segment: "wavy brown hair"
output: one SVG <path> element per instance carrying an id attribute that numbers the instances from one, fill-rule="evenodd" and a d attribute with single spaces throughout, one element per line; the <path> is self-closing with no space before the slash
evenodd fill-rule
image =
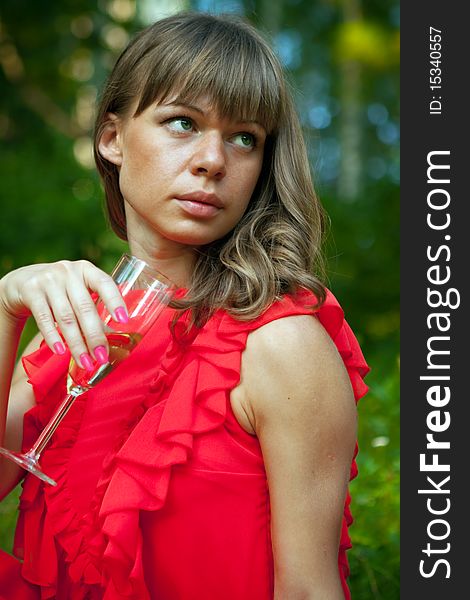
<path id="1" fill-rule="evenodd" d="M 278 59 L 268 44 L 257 30 L 239 18 L 231 15 L 218 16 L 185 12 L 163 19 L 140 32 L 129 44 L 118 59 L 103 91 L 95 126 L 95 160 L 105 188 L 107 214 L 113 230 L 123 240 L 127 239 L 124 202 L 119 186 L 119 169 L 100 155 L 98 145 L 109 112 L 124 117 L 137 116 L 151 104 L 175 96 L 175 102 L 189 103 L 203 96 L 209 97 L 221 116 L 241 120 L 257 120 L 267 132 L 262 170 L 251 200 L 241 220 L 229 234 L 206 246 L 198 247 L 198 254 L 187 296 L 174 304 L 181 309 L 191 308 L 191 322 L 201 326 L 217 308 L 223 308 L 238 319 L 246 320 L 255 318 L 274 301 L 286 293 L 295 293 L 300 287 L 314 291 L 319 305 L 325 300 L 325 290 L 320 278 L 323 274 L 321 247 L 324 224 L 324 214 L 314 190 L 303 136 L 289 87 Z M 138 105 L 133 115 L 128 114 L 137 99 Z"/>

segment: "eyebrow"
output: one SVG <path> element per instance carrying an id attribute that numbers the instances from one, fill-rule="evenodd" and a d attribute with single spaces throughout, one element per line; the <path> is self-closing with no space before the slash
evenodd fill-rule
<path id="1" fill-rule="evenodd" d="M 190 103 L 173 101 L 174 102 L 167 102 L 163 104 L 160 104 L 160 106 L 165 107 L 182 107 L 196 112 L 204 116 L 207 114 L 199 107 Z M 265 130 L 265 128 L 259 121 L 253 120 L 240 120 L 236 122 L 243 124 L 253 124 L 258 126 Z"/>
<path id="2" fill-rule="evenodd" d="M 174 102 L 169 102 L 159 105 L 164 107 L 168 106 L 169 107 L 180 107 L 180 106 L 194 111 L 197 112 L 202 115 L 205 115 L 205 113 L 200 107 L 188 103 L 182 102 L 172 101 Z"/>

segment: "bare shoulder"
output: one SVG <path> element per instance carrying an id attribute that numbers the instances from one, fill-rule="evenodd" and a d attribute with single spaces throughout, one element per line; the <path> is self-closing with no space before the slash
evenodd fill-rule
<path id="1" fill-rule="evenodd" d="M 298 358 L 304 356 L 309 359 L 309 366 L 313 368 L 319 363 L 319 359 L 324 359 L 342 366 L 342 361 L 332 340 L 318 319 L 313 315 L 294 315 L 274 320 L 252 332 L 248 337 L 247 350 L 258 353 L 265 360 L 272 360 L 286 364 L 290 362 L 298 365 Z"/>
<path id="2" fill-rule="evenodd" d="M 254 430 L 258 432 L 263 420 L 278 413 L 281 418 L 287 410 L 291 418 L 297 414 L 306 416 L 305 411 L 318 413 L 318 410 L 337 413 L 346 410 L 350 418 L 355 415 L 354 398 L 349 378 L 340 355 L 333 341 L 315 316 L 311 315 L 299 315 L 281 318 L 273 321 L 256 330 L 249 335 L 242 363 L 242 377 L 245 393 L 245 409 L 250 416 Z"/>

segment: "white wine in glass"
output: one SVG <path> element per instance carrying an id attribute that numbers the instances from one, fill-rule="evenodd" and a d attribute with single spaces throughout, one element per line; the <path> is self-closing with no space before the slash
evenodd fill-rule
<path id="1" fill-rule="evenodd" d="M 96 364 L 91 372 L 81 368 L 72 357 L 70 361 L 67 379 L 67 394 L 63 401 L 59 404 L 51 418 L 33 446 L 25 453 L 18 453 L 0 447 L 0 454 L 8 458 L 49 484 L 56 485 L 55 481 L 41 470 L 39 460 L 42 452 L 77 397 L 98 384 L 124 360 L 130 355 L 163 309 L 169 302 L 174 291 L 174 286 L 166 276 L 152 269 L 144 261 L 125 253 L 118 262 L 112 273 L 113 279 L 118 286 L 126 305 L 129 319 L 127 323 L 118 323 L 109 312 L 102 301 L 97 300 L 97 310 L 103 322 L 109 348 L 108 362 L 102 365 Z"/>

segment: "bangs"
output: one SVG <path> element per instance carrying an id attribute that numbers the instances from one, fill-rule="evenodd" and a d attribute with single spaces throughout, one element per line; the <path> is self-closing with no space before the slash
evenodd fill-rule
<path id="1" fill-rule="evenodd" d="M 222 22 L 213 17 L 189 25 L 184 22 L 172 27 L 169 35 L 159 34 L 157 43 L 142 59 L 135 72 L 136 79 L 141 82 L 139 93 L 140 100 L 136 112 L 136 116 L 154 102 L 173 101 L 190 104 L 202 97 L 208 98 L 220 116 L 239 121 L 255 121 L 261 124 L 269 134 L 274 132 L 280 116 L 283 77 L 268 46 L 256 32 L 254 36 L 251 26 L 239 23 Z"/>

